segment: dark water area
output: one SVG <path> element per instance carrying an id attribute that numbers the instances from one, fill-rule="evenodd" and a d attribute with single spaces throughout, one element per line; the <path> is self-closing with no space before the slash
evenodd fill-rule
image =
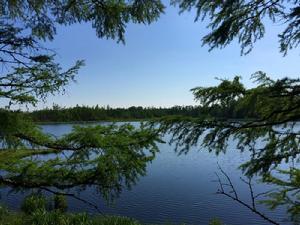
<path id="1" fill-rule="evenodd" d="M 241 153 L 234 148 L 234 143 L 230 143 L 227 154 L 220 153 L 217 157 L 213 152 L 209 153 L 206 149 L 199 147 L 193 147 L 188 154 L 179 155 L 174 152 L 174 147 L 167 144 L 159 144 L 160 151 L 152 163 L 149 163 L 146 176 L 140 177 L 138 182 L 129 190 L 124 190 L 119 197 L 112 204 L 107 204 L 94 187 L 90 187 L 82 191 L 78 191 L 80 198 L 97 205 L 102 213 L 131 217 L 145 223 L 167 223 L 208 224 L 211 219 L 218 218 L 228 225 L 238 225 L 242 224 L 253 225 L 259 225 L 270 224 L 243 206 L 225 196 L 216 194 L 219 185 L 216 181 L 216 172 L 218 172 L 218 163 L 222 168 L 231 178 L 241 198 L 246 202 L 250 200 L 250 193 L 247 185 L 240 181 L 242 174 L 238 167 L 241 163 L 246 162 L 249 157 L 246 153 Z M 7 188 L 2 188 L 0 192 L 1 194 L 1 201 L 11 209 L 18 210 L 22 200 L 26 193 L 18 193 L 12 192 Z M 93 214 L 98 212 L 93 206 L 71 198 L 68 198 L 69 211 L 74 212 L 87 212 Z M 261 206 L 257 207 L 268 216 L 281 224 L 291 224 L 287 222 L 288 216 L 283 208 L 275 211 L 271 211 Z M 73 126 L 70 124 L 55 124 L 51 125 L 42 125 L 43 130 L 54 135 L 59 136 L 70 131 Z M 254 184 L 254 192 L 258 193 L 268 190 L 272 187 L 260 183 Z M 163 140 L 168 141 L 169 136 L 165 136 Z"/>

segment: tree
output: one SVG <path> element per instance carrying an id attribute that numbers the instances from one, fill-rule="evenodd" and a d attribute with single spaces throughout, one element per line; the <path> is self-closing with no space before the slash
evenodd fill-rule
<path id="1" fill-rule="evenodd" d="M 55 62 L 55 52 L 49 50 L 41 46 L 41 41 L 49 40 L 53 40 L 56 30 L 56 25 L 68 25 L 80 22 L 91 22 L 98 36 L 115 39 L 124 43 L 124 35 L 126 24 L 130 22 L 148 24 L 156 20 L 163 11 L 164 8 L 160 1 L 151 1 L 147 0 L 139 1 L 102 1 L 92 0 L 82 1 L 70 0 L 66 1 L 62 0 L 39 1 L 21 0 L 14 1 L 0 0 L 0 62 L 6 70 L 7 74 L 2 74 L 0 82 L 1 98 L 7 98 L 11 103 L 31 104 L 35 104 L 39 99 L 44 98 L 49 94 L 54 94 L 64 89 L 67 84 L 74 80 L 74 76 L 83 64 L 83 61 L 76 62 L 74 66 L 63 73 L 58 63 Z"/>
<path id="2" fill-rule="evenodd" d="M 248 90 L 240 81 L 240 77 L 235 77 L 232 81 L 223 79 L 217 87 L 197 87 L 192 90 L 197 101 L 209 112 L 217 109 L 226 112 L 248 114 L 246 121 L 234 120 L 225 117 L 221 118 L 212 113 L 204 115 L 197 119 L 179 117 L 167 118 L 159 120 L 161 132 L 169 132 L 173 134 L 171 142 L 176 143 L 176 149 L 182 152 L 188 152 L 191 146 L 201 145 L 207 147 L 209 151 L 226 152 L 229 140 L 236 139 L 236 148 L 241 151 L 249 150 L 252 158 L 241 166 L 249 180 L 256 175 L 260 175 L 263 181 L 277 186 L 278 190 L 265 194 L 269 199 L 263 202 L 273 209 L 282 205 L 287 206 L 287 211 L 291 216 L 291 220 L 298 224 L 300 218 L 299 203 L 299 175 L 300 168 L 293 166 L 285 170 L 281 168 L 284 163 L 298 161 L 300 152 L 299 141 L 300 133 L 296 123 L 300 117 L 300 107 L 299 103 L 300 95 L 299 79 L 285 78 L 275 80 L 260 71 L 251 76 L 258 85 L 254 88 Z M 265 35 L 265 22 L 267 18 L 274 23 L 279 23 L 285 27 L 279 35 L 280 52 L 286 55 L 290 49 L 300 46 L 300 1 L 278 0 L 265 1 L 261 0 L 256 1 L 236 0 L 215 1 L 203 0 L 173 0 L 172 3 L 179 6 L 181 12 L 196 10 L 196 16 L 195 21 L 200 20 L 209 21 L 208 28 L 212 29 L 202 40 L 204 45 L 208 45 L 211 50 L 215 48 L 223 48 L 236 39 L 241 47 L 241 54 L 249 54 L 255 43 Z M 262 140 L 262 145 L 257 144 L 257 140 Z"/>
<path id="3" fill-rule="evenodd" d="M 246 120 L 238 120 L 214 117 L 210 114 L 201 116 L 203 118 L 183 118 L 179 117 L 162 120 L 161 129 L 164 131 L 170 131 L 174 134 L 172 141 L 176 141 L 178 150 L 182 152 L 187 152 L 192 145 L 197 145 L 201 136 L 204 136 L 203 145 L 211 150 L 216 150 L 217 153 L 226 151 L 228 139 L 233 138 L 237 140 L 237 148 L 243 151 L 250 150 L 252 154 L 252 158 L 250 162 L 242 166 L 249 176 L 258 173 L 265 173 L 278 165 L 283 161 L 287 161 L 291 158 L 297 157 L 299 150 L 299 139 L 300 135 L 295 128 L 300 116 L 299 79 L 291 79 L 285 78 L 274 81 L 262 72 L 258 72 L 253 75 L 259 85 L 251 90 L 244 87 L 237 76 L 233 81 L 223 80 L 218 86 L 205 88 L 199 87 L 192 89 L 196 99 L 202 107 L 207 108 L 208 111 L 213 110 L 217 104 L 223 111 L 230 107 L 235 112 L 245 108 L 250 116 L 255 112 L 256 118 Z M 256 144 L 258 138 L 262 138 L 264 145 L 258 147 Z"/>
<path id="4" fill-rule="evenodd" d="M 69 0 L 42 0 L 38 1 L 26 0 L 0 0 L 0 62 L 3 69 L 0 78 L 0 98 L 8 102 L 7 109 L 0 109 L 0 136 L 2 149 L 0 153 L 0 171 L 1 169 L 0 183 L 16 188 L 39 188 L 52 191 L 46 187 L 54 187 L 58 190 L 63 190 L 78 186 L 96 185 L 105 196 L 112 192 L 117 194 L 123 186 L 130 186 L 139 176 L 144 174 L 147 162 L 152 160 L 157 150 L 156 143 L 158 137 L 156 131 L 142 126 L 138 128 L 131 125 L 75 127 L 72 132 L 60 138 L 54 137 L 44 133 L 22 113 L 10 111 L 10 106 L 14 104 L 25 105 L 34 105 L 41 100 L 45 100 L 48 95 L 64 92 L 67 85 L 75 80 L 75 76 L 80 68 L 85 63 L 81 60 L 77 61 L 74 66 L 64 71 L 55 60 L 55 52 L 42 46 L 42 42 L 54 39 L 57 25 L 69 25 L 81 22 L 90 22 L 95 30 L 98 37 L 114 39 L 119 42 L 124 42 L 125 27 L 129 23 L 137 23 L 148 24 L 156 20 L 163 11 L 164 7 L 160 1 L 141 0 L 129 1 Z"/>
<path id="5" fill-rule="evenodd" d="M 236 112 L 242 110 L 250 115 L 244 114 L 248 119 L 244 120 L 212 116 L 214 113 L 204 114 L 200 118 L 182 117 L 169 117 L 158 120 L 160 130 L 164 133 L 172 133 L 171 143 L 176 143 L 176 150 L 180 153 L 187 153 L 191 146 L 196 146 L 200 145 L 210 151 L 214 151 L 217 155 L 221 152 L 225 153 L 228 147 L 228 143 L 233 141 L 234 145 L 238 151 L 250 151 L 250 160 L 239 166 L 250 180 L 254 177 L 260 176 L 262 182 L 271 184 L 278 189 L 258 195 L 268 198 L 261 202 L 274 209 L 280 206 L 285 205 L 292 221 L 298 224 L 300 220 L 299 199 L 299 190 L 300 169 L 297 165 L 299 159 L 300 149 L 300 133 L 299 129 L 300 109 L 300 79 L 283 78 L 274 81 L 263 72 L 257 72 L 252 77 L 258 84 L 256 88 L 247 89 L 240 81 L 240 77 L 235 77 L 232 81 L 228 80 L 221 80 L 221 83 L 215 87 L 197 87 L 192 90 L 196 99 L 204 109 L 209 112 L 218 108 L 225 112 L 229 111 Z M 220 193 L 229 197 L 250 209 L 260 216 L 264 215 L 255 208 L 246 203 L 241 201 L 238 197 L 226 192 L 222 189 Z M 263 216 L 275 224 L 280 224 L 264 216 Z M 219 184 L 224 184 L 221 180 Z M 250 181 L 245 183 L 250 185 Z M 253 204 L 257 198 L 253 199 Z M 233 185 L 230 186 L 234 189 Z"/>

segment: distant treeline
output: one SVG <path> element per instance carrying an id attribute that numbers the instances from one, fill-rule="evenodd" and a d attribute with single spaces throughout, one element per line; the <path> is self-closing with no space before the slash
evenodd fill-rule
<path id="1" fill-rule="evenodd" d="M 31 118 L 36 122 L 64 122 L 87 121 L 99 121 L 122 120 L 144 120 L 164 117 L 167 116 L 179 116 L 196 117 L 200 117 L 204 115 L 209 115 L 220 118 L 245 119 L 250 117 L 254 118 L 254 114 L 249 116 L 249 110 L 246 114 L 246 110 L 241 111 L 231 110 L 224 111 L 224 109 L 216 108 L 208 110 L 199 106 L 176 106 L 168 108 L 160 107 L 148 107 L 134 106 L 127 108 L 123 108 L 99 107 L 98 105 L 93 107 L 85 106 L 78 106 L 67 108 L 55 105 L 51 108 L 47 108 L 40 110 L 38 110 L 28 113 Z"/>

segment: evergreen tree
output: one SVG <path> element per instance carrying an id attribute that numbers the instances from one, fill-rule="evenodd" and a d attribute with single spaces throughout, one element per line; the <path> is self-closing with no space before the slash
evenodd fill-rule
<path id="1" fill-rule="evenodd" d="M 299 79 L 285 78 L 274 80 L 263 72 L 258 71 L 252 77 L 257 84 L 256 88 L 248 89 L 240 82 L 240 78 L 236 77 L 232 80 L 222 80 L 218 86 L 210 87 L 197 87 L 191 90 L 202 107 L 208 112 L 216 110 L 230 113 L 225 117 L 221 118 L 215 114 L 204 114 L 200 119 L 179 117 L 167 118 L 159 120 L 160 128 L 162 132 L 169 132 L 173 134 L 172 142 L 176 143 L 176 149 L 181 152 L 188 152 L 191 146 L 201 145 L 217 153 L 226 151 L 229 140 L 236 140 L 236 149 L 242 151 L 251 151 L 251 159 L 245 163 L 241 167 L 250 180 L 253 175 L 261 175 L 263 181 L 278 187 L 277 191 L 266 193 L 264 196 L 269 198 L 264 202 L 272 209 L 283 205 L 287 206 L 287 211 L 291 216 L 291 220 L 298 224 L 300 219 L 299 188 L 299 169 L 295 163 L 289 169 L 281 170 L 284 163 L 291 162 L 298 162 L 300 150 L 299 145 L 300 132 L 297 126 L 300 118 L 300 107 L 299 103 L 300 95 Z M 262 1 L 230 0 L 220 1 L 198 0 L 173 0 L 173 4 L 178 5 L 182 13 L 196 9 L 196 20 L 208 20 L 211 32 L 202 38 L 203 44 L 210 46 L 210 49 L 225 47 L 236 39 L 241 44 L 241 54 L 248 54 L 252 49 L 255 42 L 263 37 L 265 33 L 265 22 L 267 18 L 272 22 L 280 24 L 285 27 L 279 35 L 280 52 L 286 55 L 290 49 L 297 47 L 300 42 L 300 1 L 278 0 Z M 232 188 L 234 194 L 224 192 L 223 184 L 220 180 L 221 192 L 242 204 L 261 216 L 264 216 L 257 211 L 250 181 L 245 183 L 250 187 L 253 204 L 248 206 L 238 198 L 229 178 L 225 173 L 225 178 L 229 181 L 228 185 Z M 233 115 L 242 113 L 253 119 L 246 121 L 232 120 Z M 261 146 L 257 141 L 262 140 Z M 280 224 L 273 221 L 272 224 Z"/>
<path id="2" fill-rule="evenodd" d="M 77 61 L 74 66 L 64 71 L 55 59 L 55 51 L 43 47 L 43 42 L 54 40 L 57 25 L 69 25 L 81 22 L 90 22 L 95 30 L 98 37 L 114 39 L 119 42 L 124 42 L 125 27 L 129 23 L 137 23 L 148 24 L 156 20 L 163 11 L 164 7 L 160 1 L 146 0 L 125 1 L 71 0 L 0 0 L 0 64 L 3 69 L 0 76 L 0 98 L 7 103 L 7 110 L 0 109 L 0 137 L 2 149 L 0 153 L 0 183 L 9 186 L 19 188 L 40 188 L 55 187 L 59 189 L 66 189 L 77 186 L 97 185 L 104 195 L 109 188 L 117 193 L 123 184 L 130 185 L 141 175 L 145 172 L 146 163 L 152 159 L 157 149 L 155 143 L 157 136 L 155 131 L 144 127 L 136 128 L 131 125 L 123 125 L 119 127 L 113 125 L 104 127 L 102 126 L 74 127 L 71 133 L 59 138 L 45 134 L 24 114 L 9 110 L 11 105 L 34 105 L 51 94 L 63 93 L 67 85 L 75 80 L 75 76 L 83 65 L 83 61 Z M 64 109 L 54 106 L 52 110 L 59 112 Z M 48 155 L 55 156 L 41 159 L 40 155 Z"/>

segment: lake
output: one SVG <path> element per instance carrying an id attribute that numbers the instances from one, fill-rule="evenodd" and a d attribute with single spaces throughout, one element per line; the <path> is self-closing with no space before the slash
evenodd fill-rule
<path id="1" fill-rule="evenodd" d="M 152 163 L 149 163 L 146 176 L 140 178 L 136 185 L 129 190 L 123 190 L 119 198 L 115 200 L 113 204 L 107 204 L 101 197 L 99 193 L 92 187 L 80 192 L 79 196 L 87 201 L 97 205 L 102 213 L 131 217 L 145 223 L 155 223 L 160 224 L 168 222 L 177 224 L 181 223 L 194 224 L 207 224 L 212 218 L 218 218 L 227 224 L 234 225 L 246 224 L 249 225 L 257 225 L 270 224 L 261 218 L 242 206 L 225 196 L 216 194 L 218 186 L 215 173 L 218 172 L 217 162 L 222 168 L 231 178 L 239 194 L 243 200 L 248 201 L 250 194 L 249 190 L 246 184 L 242 183 L 240 179 L 241 173 L 238 166 L 249 158 L 247 153 L 241 153 L 234 149 L 234 144 L 232 141 L 226 154 L 221 154 L 217 156 L 213 153 L 209 153 L 206 149 L 199 147 L 193 147 L 188 154 L 180 155 L 174 152 L 174 147 L 167 144 L 159 144 L 160 151 Z M 26 193 L 20 193 L 10 192 L 10 188 L 1 188 L 1 202 L 6 204 L 9 208 L 17 210 L 23 198 Z M 92 214 L 98 212 L 93 206 L 71 198 L 68 199 L 69 207 L 69 211 L 76 212 L 80 212 L 84 211 Z M 51 125 L 42 125 L 42 129 L 46 132 L 59 136 L 70 131 L 73 126 L 70 124 L 55 124 Z M 275 211 L 270 211 L 261 206 L 259 208 L 271 218 L 283 224 L 289 224 L 287 221 L 288 217 L 283 209 L 279 209 Z M 272 187 L 259 183 L 254 186 L 254 191 L 258 193 L 269 189 Z M 163 140 L 168 141 L 169 137 L 167 134 Z"/>

